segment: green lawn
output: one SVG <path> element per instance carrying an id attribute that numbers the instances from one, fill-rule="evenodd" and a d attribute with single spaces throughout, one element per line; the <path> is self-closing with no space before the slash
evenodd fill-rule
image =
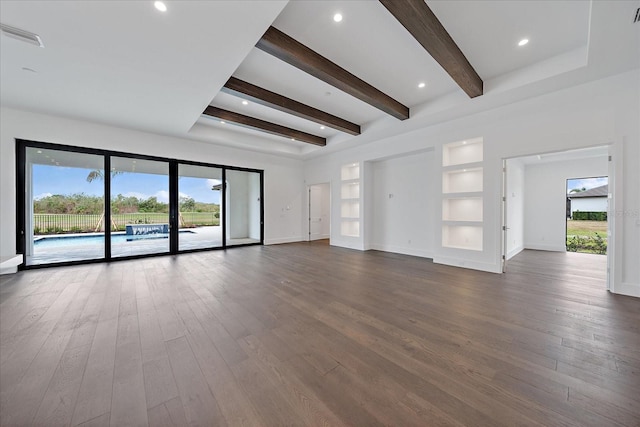
<path id="1" fill-rule="evenodd" d="M 607 240 L 607 221 L 595 221 L 567 220 L 567 251 L 593 253 L 606 254 Z"/>

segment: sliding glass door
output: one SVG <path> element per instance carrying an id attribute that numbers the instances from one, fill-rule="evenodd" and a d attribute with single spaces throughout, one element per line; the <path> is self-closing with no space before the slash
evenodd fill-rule
<path id="1" fill-rule="evenodd" d="M 105 239 L 103 223 L 105 211 L 104 198 L 104 161 L 103 156 L 42 148 L 26 147 L 24 175 L 25 185 L 24 253 L 26 266 L 97 259 L 104 258 L 105 250 Z"/>
<path id="2" fill-rule="evenodd" d="M 18 163 L 17 174 L 17 252 L 25 254 L 24 267 L 128 258 L 158 254 L 167 254 L 263 243 L 263 175 L 261 171 L 92 149 L 86 149 L 47 143 L 18 140 L 16 150 Z"/>
<path id="3" fill-rule="evenodd" d="M 110 157 L 111 167 L 110 175 L 111 179 L 111 258 L 119 257 L 162 253 L 166 253 L 170 251 L 169 192 L 169 163 L 160 161 L 115 157 Z"/>
<path id="4" fill-rule="evenodd" d="M 185 164 L 178 164 L 178 197 L 179 215 L 178 219 L 180 230 L 178 237 L 180 251 L 195 249 L 214 248 L 223 246 L 221 220 L 222 169 L 214 167 Z"/>

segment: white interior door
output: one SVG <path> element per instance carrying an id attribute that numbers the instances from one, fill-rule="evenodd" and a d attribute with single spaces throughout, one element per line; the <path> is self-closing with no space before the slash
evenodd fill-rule
<path id="1" fill-rule="evenodd" d="M 329 184 L 318 184 L 309 186 L 309 240 L 314 240 L 329 238 L 329 227 L 330 223 L 329 214 Z"/>

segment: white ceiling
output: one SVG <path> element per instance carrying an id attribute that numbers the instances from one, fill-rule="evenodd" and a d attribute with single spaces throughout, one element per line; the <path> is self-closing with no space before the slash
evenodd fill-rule
<path id="1" fill-rule="evenodd" d="M 631 24 L 638 1 L 483 1 L 426 1 L 486 83 L 484 96 L 470 100 L 442 69 L 377 0 L 301 1 L 167 1 L 168 11 L 163 14 L 153 8 L 153 1 L 1 1 L 0 8 L 1 23 L 38 33 L 46 45 L 43 49 L 1 36 L 0 103 L 7 106 L 88 120 L 202 141 L 305 158 L 376 139 L 376 132 L 407 132 L 438 120 L 454 118 L 481 108 L 490 108 L 640 66 L 640 24 Z M 373 107 L 253 47 L 271 24 L 411 108 L 411 119 L 400 122 Z M 363 134 L 355 137 L 328 128 L 321 130 L 318 124 L 255 104 L 241 105 L 241 99 L 218 91 L 231 75 L 362 125 Z M 318 147 L 201 117 L 202 110 L 210 104 L 329 138 L 327 147 Z M 563 67 L 554 67 L 554 58 L 566 57 L 580 51 L 575 62 L 562 61 Z M 517 47 L 517 42 L 526 36 L 531 42 L 523 48 Z M 337 24 L 332 18 L 335 12 L 343 13 L 344 20 Z M 416 86 L 423 80 L 428 85 L 422 90 Z M 23 66 L 34 69 L 37 73 L 22 70 Z"/>

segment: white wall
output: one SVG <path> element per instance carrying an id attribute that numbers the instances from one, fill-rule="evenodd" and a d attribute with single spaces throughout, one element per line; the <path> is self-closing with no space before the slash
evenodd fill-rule
<path id="1" fill-rule="evenodd" d="M 351 148 L 308 160 L 305 165 L 305 179 L 309 182 L 332 182 L 333 206 L 337 201 L 340 165 L 352 162 L 369 162 L 431 148 L 436 149 L 436 159 L 442 155 L 442 144 L 478 137 L 484 140 L 484 162 L 483 251 L 446 250 L 437 243 L 441 241 L 441 229 L 437 218 L 432 225 L 435 239 L 434 261 L 495 272 L 501 272 L 501 210 L 502 159 L 520 157 L 534 154 L 613 144 L 618 155 L 620 178 L 616 184 L 619 206 L 614 214 L 618 220 L 615 233 L 620 248 L 615 268 L 615 281 L 612 285 L 612 291 L 640 295 L 640 211 L 640 135 L 640 70 L 636 69 L 619 75 L 580 85 L 442 123 L 426 123 L 423 128 L 411 131 L 411 123 L 407 124 L 407 132 L 402 134 L 403 122 L 393 126 L 396 135 L 390 135 L 389 129 L 373 128 L 353 140 Z M 332 231 L 332 244 L 365 249 L 365 235 L 360 240 L 342 239 L 334 227 Z M 362 192 L 366 198 L 369 194 L 370 183 L 364 178 Z M 374 139 L 379 136 L 374 142 L 360 145 L 357 138 Z M 441 173 L 435 173 L 430 177 L 441 186 Z M 365 224 L 372 210 L 366 207 L 362 214 Z M 332 208 L 332 218 L 339 218 L 339 211 Z M 419 115 L 405 122 L 422 120 Z"/>
<path id="2" fill-rule="evenodd" d="M 304 196 L 302 161 L 281 156 L 265 154 L 199 142 L 58 117 L 2 108 L 0 114 L 0 252 L 2 256 L 14 254 L 16 245 L 15 238 L 16 223 L 15 214 L 16 187 L 15 176 L 15 138 L 141 154 L 259 169 L 264 169 L 265 205 L 265 244 L 302 240 L 302 221 Z"/>
<path id="3" fill-rule="evenodd" d="M 509 259 L 516 255 L 524 249 L 524 242 L 525 178 L 525 167 L 521 160 L 517 159 L 507 159 L 506 193 L 507 213 L 506 222 L 508 226 L 506 244 L 506 257 Z"/>
<path id="4" fill-rule="evenodd" d="M 526 164 L 525 169 L 525 200 L 524 205 L 525 211 L 524 248 L 555 251 L 566 251 L 566 179 L 608 175 L 608 160 L 606 156 L 591 158 L 552 162 L 540 164 Z"/>
<path id="5" fill-rule="evenodd" d="M 606 197 L 585 197 L 583 198 L 573 198 L 571 201 L 571 212 L 572 214 L 577 211 L 586 212 L 606 212 L 608 209 L 608 203 Z"/>
<path id="6" fill-rule="evenodd" d="M 373 208 L 371 214 L 372 233 L 369 248 L 386 251 L 426 257 L 433 257 L 434 240 L 432 228 L 435 220 L 438 196 L 435 192 L 429 173 L 436 167 L 434 151 L 430 151 L 372 163 L 373 183 Z"/>

